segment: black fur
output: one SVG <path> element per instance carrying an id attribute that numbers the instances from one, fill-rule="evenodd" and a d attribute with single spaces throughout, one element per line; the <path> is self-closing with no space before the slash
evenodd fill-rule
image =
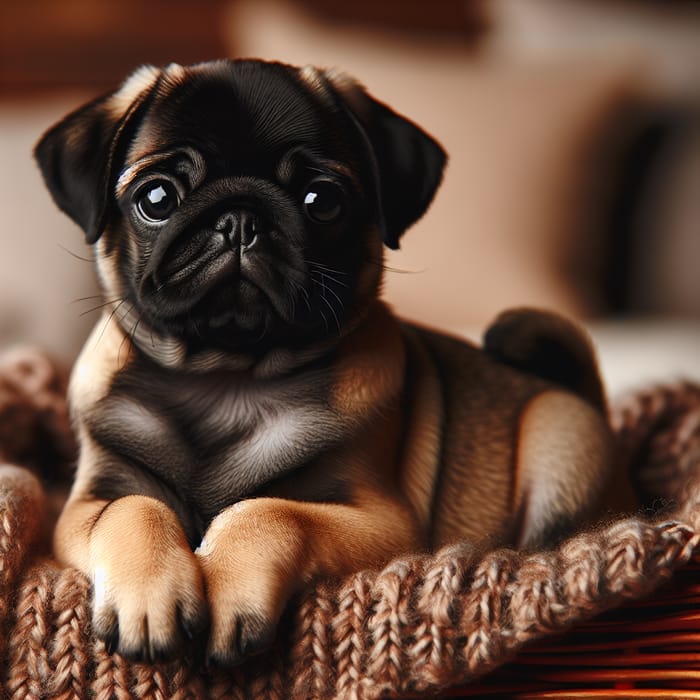
<path id="1" fill-rule="evenodd" d="M 115 121 L 108 108 L 109 95 L 97 99 L 74 111 L 53 127 L 44 135 L 35 148 L 35 156 L 46 184 L 56 204 L 85 231 L 87 243 L 92 244 L 98 240 L 104 229 L 113 199 L 110 191 L 115 182 L 115 173 L 151 94 L 140 95 L 120 119 Z"/>
<path id="2" fill-rule="evenodd" d="M 346 113 L 359 131 L 371 167 L 377 205 L 377 218 L 382 229 L 384 243 L 391 249 L 398 249 L 400 236 L 422 216 L 432 200 L 441 182 L 447 156 L 443 148 L 417 125 L 403 117 L 356 86 L 351 89 L 347 99 L 326 82 L 327 88 L 333 92 L 340 110 Z"/>
<path id="3" fill-rule="evenodd" d="M 440 146 L 421 130 L 356 87 L 339 88 L 326 81 L 324 90 L 307 83 L 299 69 L 282 64 L 253 61 L 222 61 L 186 68 L 187 79 L 178 82 L 178 73 L 165 69 L 154 83 L 137 95 L 123 115 L 116 117 L 108 95 L 73 113 L 43 136 L 35 152 L 48 187 L 60 208 L 82 226 L 90 243 L 106 234 L 106 250 L 114 255 L 121 286 L 106 293 L 127 300 L 140 327 L 184 340 L 190 348 L 212 347 L 261 355 L 276 347 L 306 346 L 340 330 L 375 289 L 380 271 L 359 299 L 358 279 L 372 253 L 377 221 L 385 244 L 395 249 L 404 230 L 425 211 L 440 181 L 445 156 Z M 155 226 L 141 220 L 134 202 L 155 177 L 164 178 L 181 192 L 181 204 L 167 220 Z M 315 177 L 332 181 L 343 194 L 342 218 L 322 225 L 305 217 L 304 196 Z M 256 253 L 243 257 L 240 247 L 216 232 L 222 216 L 254 222 L 260 234 Z M 171 151 L 175 154 L 144 165 L 117 197 L 117 183 L 141 157 Z M 126 234 L 132 238 L 138 255 L 121 240 Z M 182 162 L 192 153 L 198 164 Z"/>

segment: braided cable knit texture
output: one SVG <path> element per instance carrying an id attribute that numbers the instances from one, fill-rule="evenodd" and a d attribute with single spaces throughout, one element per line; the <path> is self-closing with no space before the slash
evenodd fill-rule
<path id="1" fill-rule="evenodd" d="M 610 608 L 649 594 L 700 551 L 700 386 L 681 384 L 635 393 L 615 406 L 611 419 L 622 450 L 634 466 L 639 488 L 649 500 L 657 498 L 666 508 L 656 519 L 626 518 L 574 536 L 556 549 L 526 555 L 507 549 L 479 553 L 466 542 L 449 546 L 433 554 L 398 558 L 380 571 L 362 571 L 338 581 L 322 580 L 297 598 L 284 616 L 274 650 L 231 671 L 200 669 L 187 663 L 156 665 L 130 664 L 118 655 L 108 655 L 103 644 L 90 635 L 90 584 L 80 572 L 60 566 L 41 551 L 42 526 L 46 518 L 45 492 L 36 476 L 23 466 L 0 465 L 0 653 L 2 664 L 0 696 L 16 699 L 43 698 L 151 699 L 248 698 L 344 698 L 413 697 L 473 681 L 507 661 L 533 640 L 559 633 Z M 57 455 L 68 454 L 63 386 L 48 374 L 29 373 L 32 380 L 24 392 L 15 372 L 13 390 L 0 399 L 40 411 Z M 12 431 L 0 422 L 0 456 L 7 462 L 13 459 L 10 449 L 3 450 L 2 435 Z M 21 361 L 46 363 L 47 359 L 32 353 Z M 8 422 L 13 414 L 0 405 L 0 419 Z M 9 365 L 0 362 L 0 386 Z"/>

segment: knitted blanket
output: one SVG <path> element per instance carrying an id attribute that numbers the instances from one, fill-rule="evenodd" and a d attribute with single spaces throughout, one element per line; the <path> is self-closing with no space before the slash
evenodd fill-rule
<path id="1" fill-rule="evenodd" d="M 201 669 L 188 660 L 165 665 L 130 664 L 117 655 L 107 655 L 103 644 L 90 636 L 90 583 L 77 571 L 59 566 L 49 555 L 50 531 L 75 454 L 64 401 L 65 377 L 46 356 L 26 348 L 0 357 L 0 620 L 1 696 L 11 698 L 324 698 L 433 697 L 441 690 L 473 682 L 508 661 L 534 640 L 557 634 L 608 609 L 649 594 L 700 551 L 700 385 L 680 384 L 641 391 L 614 405 L 611 418 L 620 446 L 620 465 L 629 466 L 645 507 L 644 516 L 613 520 L 592 531 L 579 533 L 554 550 L 525 555 L 506 549 L 481 553 L 462 542 L 433 553 L 399 558 L 380 571 L 363 571 L 339 580 L 323 580 L 294 600 L 283 620 L 274 650 L 231 671 Z"/>

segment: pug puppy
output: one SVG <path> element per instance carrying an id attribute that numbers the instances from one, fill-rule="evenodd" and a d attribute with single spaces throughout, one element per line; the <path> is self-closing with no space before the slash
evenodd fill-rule
<path id="1" fill-rule="evenodd" d="M 446 157 L 440 145 L 417 126 L 370 96 L 357 82 L 339 73 L 252 60 L 139 68 L 119 89 L 76 110 L 48 131 L 36 146 L 36 158 L 55 203 L 82 227 L 94 250 L 106 309 L 75 365 L 68 395 L 81 452 L 72 491 L 55 530 L 55 555 L 88 575 L 94 584 L 93 623 L 108 649 L 134 659 L 167 659 L 201 636 L 210 661 L 229 665 L 268 647 L 289 597 L 318 575 L 340 576 L 365 567 L 378 567 L 397 555 L 467 538 L 477 544 L 535 547 L 552 541 L 589 516 L 609 473 L 610 442 L 603 391 L 590 343 L 574 325 L 557 316 L 527 309 L 505 313 L 487 331 L 483 348 L 397 319 L 380 298 L 383 247 L 397 248 L 403 232 L 426 211 L 441 180 Z"/>

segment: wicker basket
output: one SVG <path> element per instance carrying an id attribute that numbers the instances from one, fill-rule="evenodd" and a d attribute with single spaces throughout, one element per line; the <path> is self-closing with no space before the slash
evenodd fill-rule
<path id="1" fill-rule="evenodd" d="M 673 580 L 649 597 L 607 612 L 591 621 L 582 623 L 569 633 L 537 643 L 522 651 L 514 661 L 501 668 L 479 683 L 446 693 L 444 697 L 507 697 L 528 700 L 559 698 L 687 698 L 700 699 L 700 555 L 696 554 L 690 563 L 675 573 Z"/>

